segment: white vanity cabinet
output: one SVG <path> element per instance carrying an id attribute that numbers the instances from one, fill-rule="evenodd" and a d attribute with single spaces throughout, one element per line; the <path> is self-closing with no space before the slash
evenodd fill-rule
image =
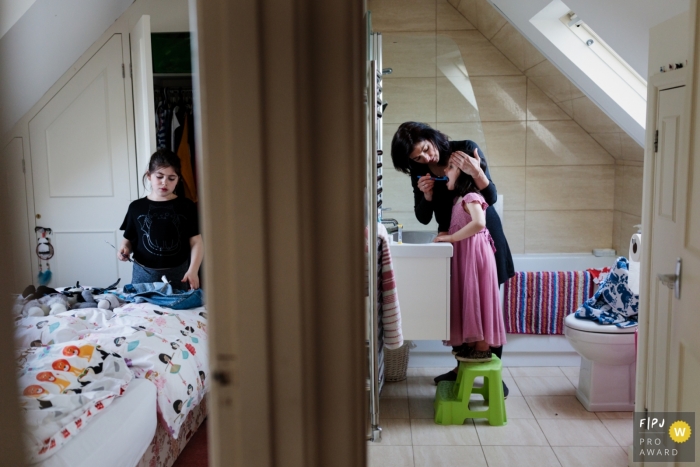
<path id="1" fill-rule="evenodd" d="M 390 246 L 399 302 L 402 318 L 402 331 L 405 340 L 441 340 L 449 338 L 450 318 L 450 262 L 453 252 L 452 244 L 446 243 L 407 244 L 392 243 Z"/>

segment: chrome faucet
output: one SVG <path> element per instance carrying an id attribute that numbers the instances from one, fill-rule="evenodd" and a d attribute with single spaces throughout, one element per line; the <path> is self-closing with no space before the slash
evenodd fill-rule
<path id="1" fill-rule="evenodd" d="M 398 227 L 399 223 L 396 219 L 390 218 L 383 218 L 380 223 L 385 224 L 385 225 L 388 233 L 391 234 L 398 231 Z"/>

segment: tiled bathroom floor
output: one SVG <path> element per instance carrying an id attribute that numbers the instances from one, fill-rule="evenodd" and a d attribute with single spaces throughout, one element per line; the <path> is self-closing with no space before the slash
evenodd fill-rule
<path id="1" fill-rule="evenodd" d="M 439 426 L 433 422 L 434 376 L 446 372 L 450 368 L 409 368 L 407 381 L 385 384 L 380 403 L 380 422 L 382 429 L 382 442 L 368 444 L 368 467 L 456 467 L 460 466 L 481 467 L 531 466 L 544 467 L 622 467 L 627 466 L 627 446 L 632 445 L 632 412 L 587 412 L 575 397 L 575 389 L 578 379 L 578 367 L 513 367 L 503 369 L 503 378 L 510 391 L 506 404 L 508 423 L 502 427 L 492 427 L 484 420 L 467 420 L 463 426 Z M 471 408 L 478 410 L 479 401 L 474 401 Z"/>

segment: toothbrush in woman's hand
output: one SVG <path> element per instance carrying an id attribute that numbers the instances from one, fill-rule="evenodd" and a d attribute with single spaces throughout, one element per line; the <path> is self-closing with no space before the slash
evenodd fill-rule
<path id="1" fill-rule="evenodd" d="M 448 180 L 448 178 L 447 176 L 444 176 L 440 177 L 430 177 L 431 180 L 440 181 L 444 181 Z M 426 176 L 416 176 L 417 179 L 419 179 Z"/>

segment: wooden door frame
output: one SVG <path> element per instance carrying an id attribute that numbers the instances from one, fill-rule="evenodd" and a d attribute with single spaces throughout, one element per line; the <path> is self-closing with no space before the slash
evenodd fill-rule
<path id="1" fill-rule="evenodd" d="M 236 2 L 211 2 L 191 0 L 191 17 L 196 16 L 197 54 L 194 89 L 200 88 L 198 122 L 200 210 L 205 247 L 205 285 L 209 315 L 211 374 L 216 375 L 210 396 L 210 466 L 274 466 L 345 467 L 365 465 L 366 380 L 363 207 L 365 145 L 364 138 L 364 38 L 363 2 L 339 0 L 244 0 Z"/>

